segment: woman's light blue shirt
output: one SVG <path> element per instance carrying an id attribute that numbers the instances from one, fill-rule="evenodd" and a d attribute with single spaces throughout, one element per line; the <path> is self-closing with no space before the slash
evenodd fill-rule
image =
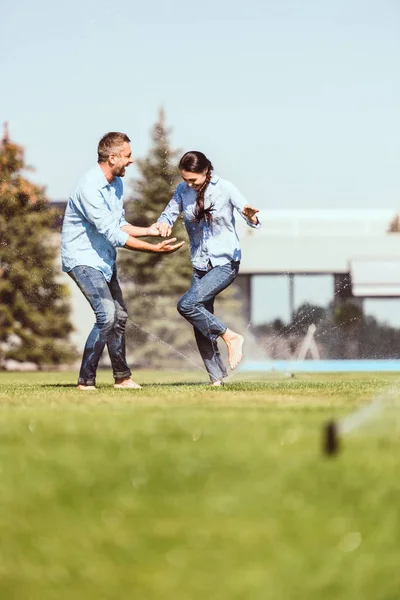
<path id="1" fill-rule="evenodd" d="M 123 200 L 123 184 L 121 178 L 117 176 L 110 184 L 98 164 L 82 178 L 77 187 L 69 199 L 66 209 L 63 223 L 61 245 L 62 270 L 67 272 L 80 265 L 89 266 L 101 271 L 108 282 L 111 279 L 116 261 L 116 248 L 125 246 L 129 236 L 121 227 L 128 224 L 124 217 Z"/>
<path id="2" fill-rule="evenodd" d="M 198 224 L 194 219 L 197 192 L 184 181 L 178 185 L 172 198 L 159 218 L 157 222 L 165 222 L 172 226 L 183 210 L 185 226 L 189 237 L 191 258 L 194 268 L 206 271 L 210 262 L 212 266 L 222 265 L 232 261 L 241 261 L 241 255 L 240 242 L 236 231 L 234 209 L 236 209 L 249 226 L 258 229 L 260 225 L 260 220 L 256 226 L 246 219 L 241 213 L 248 202 L 232 183 L 214 175 L 206 189 L 204 207 L 206 208 L 213 204 L 212 220 L 209 225 L 204 218 Z"/>

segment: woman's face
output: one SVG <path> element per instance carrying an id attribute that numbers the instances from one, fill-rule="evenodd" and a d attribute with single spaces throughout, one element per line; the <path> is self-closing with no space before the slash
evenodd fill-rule
<path id="1" fill-rule="evenodd" d="M 187 185 L 197 191 L 201 188 L 205 181 L 207 175 L 208 169 L 206 169 L 199 173 L 195 173 L 182 170 L 180 171 L 182 179 L 187 183 Z"/>

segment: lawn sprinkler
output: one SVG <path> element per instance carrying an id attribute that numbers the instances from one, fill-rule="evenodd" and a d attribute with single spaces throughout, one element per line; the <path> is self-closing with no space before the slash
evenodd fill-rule
<path id="1" fill-rule="evenodd" d="M 336 455 L 339 449 L 339 445 L 338 426 L 334 420 L 328 422 L 324 425 L 323 434 L 323 451 L 326 455 L 331 456 Z"/>
<path id="2" fill-rule="evenodd" d="M 385 407 L 394 406 L 400 392 L 398 384 L 385 390 L 365 404 L 360 407 L 338 422 L 333 420 L 329 421 L 324 425 L 323 432 L 323 453 L 330 456 L 336 455 L 339 450 L 339 439 L 357 430 L 366 423 L 378 417 Z"/>

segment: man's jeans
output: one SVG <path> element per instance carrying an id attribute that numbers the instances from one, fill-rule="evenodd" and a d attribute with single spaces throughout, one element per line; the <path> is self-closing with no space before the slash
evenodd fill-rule
<path id="1" fill-rule="evenodd" d="M 211 268 L 205 272 L 194 268 L 191 287 L 188 291 L 179 301 L 177 306 L 179 313 L 183 316 L 193 325 L 195 336 L 199 351 L 203 360 L 211 381 L 219 380 L 228 375 L 218 348 L 217 338 L 228 329 L 214 314 L 214 303 L 215 297 L 235 280 L 239 269 L 239 262 L 231 261 L 229 263 Z"/>
<path id="2" fill-rule="evenodd" d="M 96 372 L 101 355 L 106 343 L 107 346 L 115 379 L 121 379 L 130 377 L 131 373 L 126 361 L 125 338 L 125 331 L 128 315 L 115 269 L 111 281 L 108 283 L 101 271 L 88 266 L 77 266 L 68 273 L 78 286 L 90 304 L 96 316 L 96 322 L 88 337 L 85 347 L 78 381 L 79 385 L 95 385 Z"/>

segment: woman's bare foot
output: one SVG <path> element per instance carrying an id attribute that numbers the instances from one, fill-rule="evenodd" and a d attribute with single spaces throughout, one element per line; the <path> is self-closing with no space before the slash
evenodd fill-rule
<path id="1" fill-rule="evenodd" d="M 211 386 L 224 386 L 224 384 L 223 380 L 215 380 L 210 383 Z"/>
<path id="2" fill-rule="evenodd" d="M 241 360 L 243 355 L 242 351 L 244 339 L 240 334 L 236 333 L 229 329 L 227 329 L 225 333 L 221 336 L 227 346 L 228 350 L 228 359 L 231 370 L 235 369 Z"/>
<path id="3" fill-rule="evenodd" d="M 135 382 L 130 378 L 126 378 L 124 379 L 116 379 L 115 381 L 114 388 L 117 389 L 141 389 L 141 386 Z"/>

